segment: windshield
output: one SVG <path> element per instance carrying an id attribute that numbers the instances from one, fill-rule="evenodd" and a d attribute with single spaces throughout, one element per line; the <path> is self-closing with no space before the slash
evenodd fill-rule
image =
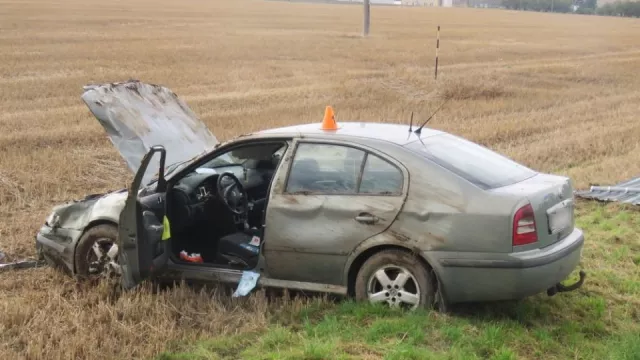
<path id="1" fill-rule="evenodd" d="M 513 184 L 534 176 L 536 172 L 520 164 L 485 147 L 449 134 L 441 134 L 414 141 L 406 145 L 407 148 L 430 160 L 476 185 L 484 189 L 491 189 Z"/>
<path id="2" fill-rule="evenodd" d="M 177 171 L 183 169 L 208 152 L 204 150 L 204 152 L 194 157 L 187 160 L 183 161 L 176 162 L 165 166 L 165 177 L 166 177 Z M 233 165 L 232 160 L 228 153 L 226 153 L 215 159 L 220 161 L 220 165 L 214 167 L 229 165 Z M 146 185 L 152 185 L 158 181 L 158 174 L 157 169 L 152 178 Z M 156 169 L 159 168 L 159 163 L 156 167 Z M 151 166 L 148 167 L 151 168 Z"/>
<path id="3" fill-rule="evenodd" d="M 252 168 L 262 161 L 272 161 L 274 153 L 282 151 L 287 147 L 279 142 L 278 143 L 262 144 L 249 145 L 237 147 L 222 154 L 209 161 L 201 167 L 204 168 L 214 168 L 232 166 L 242 166 L 246 168 Z"/>
<path id="4" fill-rule="evenodd" d="M 240 156 L 234 156 L 234 152 L 232 151 L 223 154 L 206 163 L 203 167 L 210 168 L 215 168 L 229 166 L 238 165 L 242 165 L 248 160 L 238 157 Z"/>
<path id="5" fill-rule="evenodd" d="M 282 152 L 287 147 L 279 143 L 269 145 L 273 148 L 266 147 L 262 144 L 240 147 L 223 153 L 199 167 L 201 169 L 213 169 L 221 167 L 236 166 L 243 166 L 252 165 L 248 162 L 264 159 L 271 160 L 273 154 Z M 165 177 L 170 175 L 185 168 L 206 154 L 209 151 L 204 151 L 196 156 L 187 160 L 173 163 L 165 166 Z M 159 168 L 159 163 L 155 167 L 155 173 L 152 180 L 149 181 L 146 186 L 156 183 L 158 179 L 157 169 Z M 148 168 L 152 168 L 151 163 Z"/>

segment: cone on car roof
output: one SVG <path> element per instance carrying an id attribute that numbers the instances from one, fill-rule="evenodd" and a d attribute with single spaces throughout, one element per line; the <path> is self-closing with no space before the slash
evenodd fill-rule
<path id="1" fill-rule="evenodd" d="M 331 106 L 326 106 L 324 118 L 322 124 L 322 130 L 337 130 L 338 128 L 337 124 L 335 119 L 334 112 Z"/>

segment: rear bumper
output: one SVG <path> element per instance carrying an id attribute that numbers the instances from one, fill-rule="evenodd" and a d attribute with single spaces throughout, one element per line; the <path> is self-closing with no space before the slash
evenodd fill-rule
<path id="1" fill-rule="evenodd" d="M 582 231 L 576 228 L 573 232 L 562 240 L 545 248 L 509 254 L 451 253 L 437 255 L 439 281 L 443 284 L 446 298 L 451 302 L 491 301 L 519 299 L 544 292 L 554 287 L 569 276 L 579 263 L 584 242 L 584 236 Z"/>

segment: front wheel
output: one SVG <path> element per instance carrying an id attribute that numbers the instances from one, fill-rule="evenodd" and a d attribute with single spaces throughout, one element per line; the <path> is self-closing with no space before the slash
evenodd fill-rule
<path id="1" fill-rule="evenodd" d="M 77 275 L 82 278 L 89 279 L 94 279 L 104 277 L 116 276 L 120 274 L 120 267 L 117 260 L 118 251 L 117 242 L 118 230 L 115 225 L 107 224 L 103 224 L 92 227 L 85 232 L 80 239 L 77 246 L 75 256 L 75 264 Z"/>
<path id="2" fill-rule="evenodd" d="M 356 301 L 368 301 L 372 303 L 382 303 L 394 307 L 398 307 L 412 310 L 421 307 L 431 308 L 435 302 L 436 295 L 434 282 L 422 262 L 415 256 L 407 252 L 399 250 L 385 250 L 375 254 L 365 261 L 358 273 L 355 284 Z"/>

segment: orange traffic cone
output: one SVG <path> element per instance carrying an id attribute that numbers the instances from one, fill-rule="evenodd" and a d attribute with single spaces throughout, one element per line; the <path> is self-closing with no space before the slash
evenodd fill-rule
<path id="1" fill-rule="evenodd" d="M 324 118 L 322 124 L 322 129 L 325 130 L 337 130 L 338 128 L 337 124 L 335 119 L 334 112 L 331 106 L 327 106 L 325 112 Z"/>

